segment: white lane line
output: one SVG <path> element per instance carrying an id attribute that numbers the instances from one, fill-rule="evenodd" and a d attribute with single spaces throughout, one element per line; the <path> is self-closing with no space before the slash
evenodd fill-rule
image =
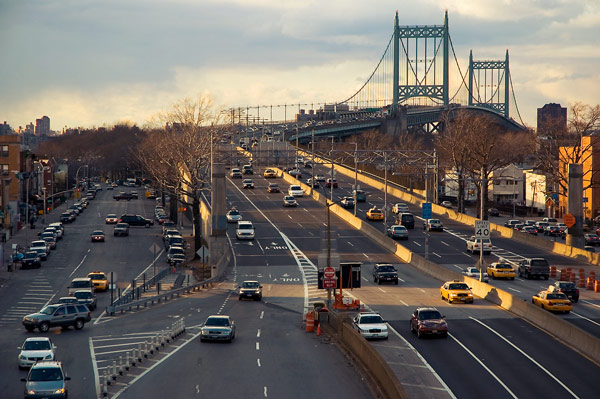
<path id="1" fill-rule="evenodd" d="M 509 290 L 521 293 L 521 291 L 513 288 L 511 287 L 507 287 Z"/>
<path id="2" fill-rule="evenodd" d="M 452 246 L 442 240 L 440 242 L 445 245 L 448 246 Z"/>
<path id="3" fill-rule="evenodd" d="M 354 247 L 354 245 L 349 241 L 346 242 L 349 244 L 349 245 Z"/>
<path id="4" fill-rule="evenodd" d="M 369 256 L 363 252 L 362 254 L 367 258 L 369 258 Z"/>
<path id="5" fill-rule="evenodd" d="M 366 278 L 364 277 L 360 277 L 363 278 L 361 279 L 367 282 L 370 281 Z"/>
<path id="6" fill-rule="evenodd" d="M 437 373 L 419 352 L 401 335 L 390 325 L 388 325 L 388 329 L 392 331 L 398 338 L 403 341 L 406 346 L 410 348 L 412 351 L 421 361 L 433 375 L 437 379 L 440 384 L 452 399 L 458 399 L 451 390 Z"/>
<path id="7" fill-rule="evenodd" d="M 585 320 L 598 326 L 600 326 L 600 323 L 597 322 L 586 317 L 575 312 L 571 311 L 571 315 L 572 314 Z"/>
<path id="8" fill-rule="evenodd" d="M 426 291 L 422 289 L 418 289 L 423 293 L 426 293 Z"/>
<path id="9" fill-rule="evenodd" d="M 257 365 L 260 369 L 261 365 L 260 358 L 257 358 Z"/>
<path id="10" fill-rule="evenodd" d="M 447 334 L 457 343 L 487 371 L 513 398 L 518 399 L 518 398 L 502 381 L 499 377 L 495 374 L 472 352 L 460 341 L 456 337 L 449 333 Z"/>
<path id="11" fill-rule="evenodd" d="M 417 243 L 419 242 L 413 241 L 414 244 L 420 247 L 421 247 L 421 244 Z"/>
<path id="12" fill-rule="evenodd" d="M 554 380 L 568 392 L 574 398 L 580 398 L 560 380 L 538 362 L 506 338 L 496 331 L 481 321 L 470 316 L 469 318 L 475 321 L 485 327 L 496 335 L 519 352 L 537 366 L 550 377 Z"/>
<path id="13" fill-rule="evenodd" d="M 269 396 L 267 394 L 267 388 L 265 385 L 264 390 L 264 397 L 265 397 Z"/>
<path id="14" fill-rule="evenodd" d="M 453 266 L 462 271 L 463 269 L 463 268 L 455 264 Z"/>
<path id="15" fill-rule="evenodd" d="M 381 292 L 386 293 L 386 291 L 381 288 L 378 287 L 378 288 Z"/>
<path id="16" fill-rule="evenodd" d="M 403 305 L 408 307 L 409 305 L 407 303 L 400 299 L 399 302 L 403 304 Z"/>
<path id="17" fill-rule="evenodd" d="M 260 348 L 259 342 L 256 342 L 256 349 L 257 351 L 261 349 Z"/>
<path id="18" fill-rule="evenodd" d="M 258 339 L 261 335 L 261 331 L 259 328 L 257 331 L 257 337 Z"/>
<path id="19" fill-rule="evenodd" d="M 102 394 L 101 391 L 99 380 L 98 368 L 97 367 L 94 350 L 93 345 L 93 341 L 91 337 L 88 339 L 90 351 L 90 358 L 92 361 L 93 371 L 94 375 L 95 387 L 97 395 L 97 397 L 101 397 Z"/>
<path id="20" fill-rule="evenodd" d="M 579 301 L 593 306 L 598 307 L 600 308 L 600 305 L 590 302 L 586 300 L 581 300 Z"/>
<path id="21" fill-rule="evenodd" d="M 443 257 L 435 252 L 432 252 L 433 254 L 440 258 L 441 258 Z"/>
<path id="22" fill-rule="evenodd" d="M 258 318 L 263 319 L 264 315 L 264 311 L 261 311 L 260 316 L 260 317 Z"/>
<path id="23" fill-rule="evenodd" d="M 260 243 L 260 240 L 256 240 L 257 243 L 262 253 L 264 254 L 265 252 L 263 248 Z"/>

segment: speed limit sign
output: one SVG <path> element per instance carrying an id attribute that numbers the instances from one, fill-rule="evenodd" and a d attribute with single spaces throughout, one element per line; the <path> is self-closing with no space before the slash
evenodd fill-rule
<path id="1" fill-rule="evenodd" d="M 490 222 L 487 220 L 476 220 L 475 223 L 475 237 L 478 238 L 489 238 L 490 236 Z"/>

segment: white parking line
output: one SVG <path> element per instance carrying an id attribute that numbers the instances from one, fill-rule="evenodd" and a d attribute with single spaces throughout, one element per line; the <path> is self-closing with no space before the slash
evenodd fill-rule
<path id="1" fill-rule="evenodd" d="M 384 293 L 386 293 L 386 291 L 381 288 L 378 287 L 378 289 Z"/>
<path id="2" fill-rule="evenodd" d="M 550 377 L 554 380 L 570 394 L 574 398 L 580 398 L 559 379 L 555 376 L 538 362 L 514 344 L 506 338 L 496 331 L 481 321 L 470 316 L 469 318 L 473 320 L 486 328 L 492 332 L 504 341 L 509 345 L 515 349 L 537 366 Z"/>
<path id="3" fill-rule="evenodd" d="M 405 302 L 403 300 L 399 300 L 399 302 L 403 304 L 403 305 L 408 307 L 409 305 Z"/>

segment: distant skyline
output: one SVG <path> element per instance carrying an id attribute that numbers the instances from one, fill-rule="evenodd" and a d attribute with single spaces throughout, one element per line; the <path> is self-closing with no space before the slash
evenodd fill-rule
<path id="1" fill-rule="evenodd" d="M 511 75 L 521 115 L 529 126 L 536 127 L 536 109 L 547 103 L 560 103 L 564 108 L 577 101 L 592 105 L 600 103 L 600 0 L 462 0 L 382 1 L 245 0 L 5 0 L 0 5 L 0 22 L 4 32 L 0 39 L 3 61 L 3 75 L 0 81 L 0 122 L 7 121 L 14 130 L 46 115 L 50 117 L 52 130 L 61 131 L 63 127 L 109 126 L 127 120 L 142 127 L 152 116 L 184 98 L 208 94 L 223 108 L 268 105 L 338 101 L 354 93 L 374 69 L 392 33 L 394 14 L 397 8 L 401 25 L 439 25 L 443 23 L 444 10 L 448 9 L 450 34 L 462 69 L 466 68 L 469 50 L 479 59 L 503 59 L 505 51 L 509 49 Z M 288 120 L 298 108 L 288 109 Z"/>

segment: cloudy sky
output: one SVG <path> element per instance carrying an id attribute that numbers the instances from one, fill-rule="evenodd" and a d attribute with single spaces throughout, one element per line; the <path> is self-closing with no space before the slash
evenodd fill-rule
<path id="1" fill-rule="evenodd" d="M 450 34 L 462 69 L 466 69 L 469 49 L 473 49 L 475 59 L 502 59 L 509 49 L 511 73 L 519 108 L 526 123 L 535 127 L 536 109 L 546 103 L 557 102 L 565 106 L 577 101 L 589 104 L 600 104 L 600 0 L 368 0 L 0 0 L 0 44 L 2 63 L 0 82 L 0 123 L 5 120 L 15 129 L 45 115 L 51 118 L 51 129 L 59 131 L 64 127 L 110 125 L 125 120 L 143 125 L 154 115 L 182 98 L 208 94 L 223 108 L 262 104 L 316 103 L 344 99 L 356 91 L 374 69 L 392 33 L 395 9 L 399 11 L 401 25 L 443 24 L 444 9 L 449 11 Z"/>

